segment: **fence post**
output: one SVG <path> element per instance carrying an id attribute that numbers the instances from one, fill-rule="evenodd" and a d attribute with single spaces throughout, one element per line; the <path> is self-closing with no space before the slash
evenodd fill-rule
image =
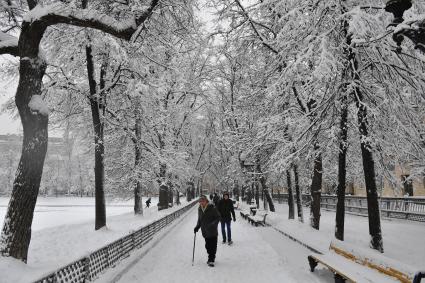
<path id="1" fill-rule="evenodd" d="M 84 278 L 84 282 L 88 282 L 91 281 L 90 270 L 90 256 L 89 256 L 85 258 L 84 263 L 84 271 L 85 273 Z"/>

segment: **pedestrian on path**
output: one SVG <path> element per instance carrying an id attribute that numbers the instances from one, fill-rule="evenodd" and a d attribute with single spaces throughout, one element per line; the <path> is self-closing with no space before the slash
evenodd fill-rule
<path id="1" fill-rule="evenodd" d="M 217 206 L 220 199 L 217 193 L 214 193 L 213 200 L 214 205 Z"/>
<path id="2" fill-rule="evenodd" d="M 146 200 L 145 204 L 146 202 L 146 207 L 149 208 L 151 203 L 151 198 L 150 197 Z"/>
<path id="3" fill-rule="evenodd" d="M 202 235 L 205 239 L 205 247 L 207 251 L 208 255 L 208 259 L 207 263 L 210 267 L 214 266 L 217 248 L 218 230 L 217 226 L 220 219 L 220 215 L 214 205 L 210 204 L 206 196 L 201 194 L 199 202 L 200 204 L 198 210 L 198 219 L 196 227 L 194 229 L 194 233 L 197 233 L 199 229 L 201 229 Z"/>
<path id="4" fill-rule="evenodd" d="M 224 192 L 223 197 L 218 203 L 217 208 L 221 216 L 221 227 L 223 242 L 223 244 L 226 243 L 226 239 L 228 240 L 228 244 L 230 245 L 234 242 L 232 242 L 231 227 L 231 220 L 236 221 L 235 213 L 234 209 L 233 202 L 229 197 L 229 193 L 228 192 Z M 227 238 L 226 235 L 226 227 L 227 229 Z"/>

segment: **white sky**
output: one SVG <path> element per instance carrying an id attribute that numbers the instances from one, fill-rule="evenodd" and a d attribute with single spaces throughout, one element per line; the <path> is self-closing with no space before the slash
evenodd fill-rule
<path id="1" fill-rule="evenodd" d="M 19 119 L 15 119 L 7 113 L 0 113 L 0 134 L 18 134 L 22 132 L 22 128 L 21 123 Z M 14 97 L 16 89 L 16 83 L 10 83 L 6 84 L 6 83 L 0 80 L 0 108 L 2 108 L 4 103 L 9 99 Z"/>

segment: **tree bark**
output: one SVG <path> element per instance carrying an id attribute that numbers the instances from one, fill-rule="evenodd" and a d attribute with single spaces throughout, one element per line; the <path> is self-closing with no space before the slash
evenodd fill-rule
<path id="1" fill-rule="evenodd" d="M 256 172 L 260 174 L 260 176 L 258 179 L 262 187 L 263 196 L 263 200 L 264 202 L 267 201 L 269 206 L 270 211 L 274 212 L 275 210 L 275 208 L 271 197 L 267 187 L 266 184 L 266 178 L 262 171 L 261 166 L 259 160 L 257 160 L 256 165 Z"/>
<path id="2" fill-rule="evenodd" d="M 322 157 L 320 152 L 316 151 L 320 149 L 316 141 L 315 147 L 316 154 L 314 164 L 314 168 L 311 189 L 310 187 L 311 195 L 311 202 L 310 221 L 311 219 L 310 225 L 315 229 L 319 230 L 320 222 L 320 205 L 321 197 L 322 175 Z"/>
<path id="3" fill-rule="evenodd" d="M 20 38 L 20 54 L 19 81 L 17 91 L 15 97 L 15 102 L 19 112 L 23 128 L 23 140 L 21 156 L 13 186 L 12 192 L 4 222 L 2 233 L 0 239 L 0 253 L 4 256 L 10 256 L 26 262 L 28 255 L 28 249 L 31 237 L 31 228 L 35 206 L 39 190 L 42 174 L 44 162 L 47 150 L 48 136 L 48 114 L 31 110 L 28 104 L 34 95 L 41 95 L 42 81 L 46 68 L 44 60 L 38 57 L 38 45 L 45 29 L 23 22 Z"/>
<path id="4" fill-rule="evenodd" d="M 136 138 L 135 143 L 135 172 L 139 172 L 140 168 L 139 167 L 141 163 L 142 157 L 142 149 L 140 144 L 142 137 L 142 121 L 139 100 L 136 104 L 135 115 L 136 116 L 135 123 L 135 134 Z M 143 215 L 142 189 L 140 178 L 142 178 L 137 173 L 135 178 L 134 199 L 134 213 L 137 214 Z"/>
<path id="5" fill-rule="evenodd" d="M 294 178 L 296 195 L 297 211 L 298 216 L 298 220 L 302 223 L 304 223 L 303 211 L 302 204 L 302 198 L 301 191 L 299 186 L 298 167 L 295 163 L 293 166 Z"/>
<path id="6" fill-rule="evenodd" d="M 289 208 L 288 219 L 294 219 L 294 201 L 292 188 L 291 179 L 291 175 L 289 170 L 287 170 L 286 173 L 287 177 L 288 195 L 288 206 Z"/>
<path id="7" fill-rule="evenodd" d="M 166 164 L 160 162 L 160 166 L 158 182 L 160 186 L 159 201 L 158 206 L 158 210 L 164 209 L 168 208 L 169 198 L 169 188 L 166 182 Z"/>
<path id="8" fill-rule="evenodd" d="M 380 213 L 377 189 L 375 175 L 375 168 L 372 150 L 369 140 L 367 112 L 367 107 L 364 101 L 363 94 L 358 84 L 360 83 L 360 77 L 358 71 L 358 62 L 355 53 L 352 48 L 349 48 L 349 55 L 352 71 L 352 78 L 357 84 L 354 90 L 353 95 L 356 102 L 357 110 L 358 125 L 360 134 L 360 141 L 365 181 L 367 196 L 368 209 L 369 231 L 371 238 L 370 244 L 372 248 L 377 250 L 383 253 L 384 252 L 382 235 L 380 217 Z M 351 38 L 348 37 L 347 42 L 349 47 L 351 44 Z"/>
<path id="9" fill-rule="evenodd" d="M 266 185 L 266 181 L 264 176 L 262 175 L 259 179 L 260 182 L 263 190 L 264 196 L 264 202 L 267 202 L 270 210 L 271 212 L 275 212 L 275 208 L 273 203 L 272 198 L 269 191 L 267 186 Z"/>
<path id="10" fill-rule="evenodd" d="M 94 64 L 93 60 L 92 49 L 90 45 L 86 45 L 86 54 L 88 78 L 90 89 L 90 94 L 89 98 L 90 102 L 94 131 L 95 151 L 95 229 L 96 230 L 106 226 L 106 213 L 104 189 L 104 179 L 105 175 L 104 168 L 104 124 L 100 116 L 104 108 L 103 94 L 99 93 L 97 98 L 96 82 L 94 72 Z M 101 72 L 100 89 L 103 89 L 102 82 L 104 79 L 104 73 L 102 76 L 102 72 L 106 72 L 106 68 L 102 67 Z"/>
<path id="11" fill-rule="evenodd" d="M 341 91 L 342 94 L 341 99 L 341 105 L 342 103 L 340 122 L 339 145 L 338 168 L 337 202 L 336 211 L 335 237 L 343 242 L 344 238 L 345 207 L 346 170 L 347 137 L 348 99 L 346 93 L 348 89 L 348 81 L 343 87 Z M 351 53 L 350 44 L 351 46 L 351 39 L 348 33 L 349 24 L 347 20 L 343 18 L 342 27 L 342 33 L 346 41 L 347 45 L 343 50 L 344 54 L 347 58 L 347 66 L 342 75 L 342 79 L 345 80 L 351 79 L 349 73 L 351 65 L 350 57 Z M 347 12 L 345 0 L 341 1 L 341 15 Z"/>
<path id="12" fill-rule="evenodd" d="M 340 125 L 340 142 L 339 146 L 338 167 L 338 178 L 337 197 L 336 216 L 335 237 L 343 242 L 344 238 L 345 202 L 346 171 L 346 164 L 347 142 L 347 126 L 348 106 L 347 97 L 344 95 L 342 98 L 342 107 Z"/>
<path id="13" fill-rule="evenodd" d="M 259 194 L 259 187 L 258 180 L 256 180 L 255 183 L 255 196 L 256 206 L 258 210 L 260 205 Z"/>
<path id="14" fill-rule="evenodd" d="M 367 195 L 369 225 L 369 233 L 371 237 L 371 247 L 383 253 L 383 243 L 380 219 L 380 213 L 377 189 L 375 177 L 375 168 L 372 150 L 368 141 L 368 132 L 367 109 L 363 101 L 362 93 L 357 89 L 357 97 L 358 99 L 356 103 L 358 108 L 358 119 L 360 135 L 362 156 L 364 173 Z"/>

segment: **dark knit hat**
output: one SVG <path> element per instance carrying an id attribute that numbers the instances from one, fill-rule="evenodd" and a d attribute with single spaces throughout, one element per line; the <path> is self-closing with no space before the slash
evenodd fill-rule
<path id="1" fill-rule="evenodd" d="M 209 202 L 208 198 L 204 195 L 201 195 L 199 199 L 199 200 L 203 200 L 204 199 L 208 202 Z"/>
<path id="2" fill-rule="evenodd" d="M 227 191 L 223 193 L 223 196 L 226 195 L 229 197 L 230 197 L 229 191 L 228 193 Z"/>

